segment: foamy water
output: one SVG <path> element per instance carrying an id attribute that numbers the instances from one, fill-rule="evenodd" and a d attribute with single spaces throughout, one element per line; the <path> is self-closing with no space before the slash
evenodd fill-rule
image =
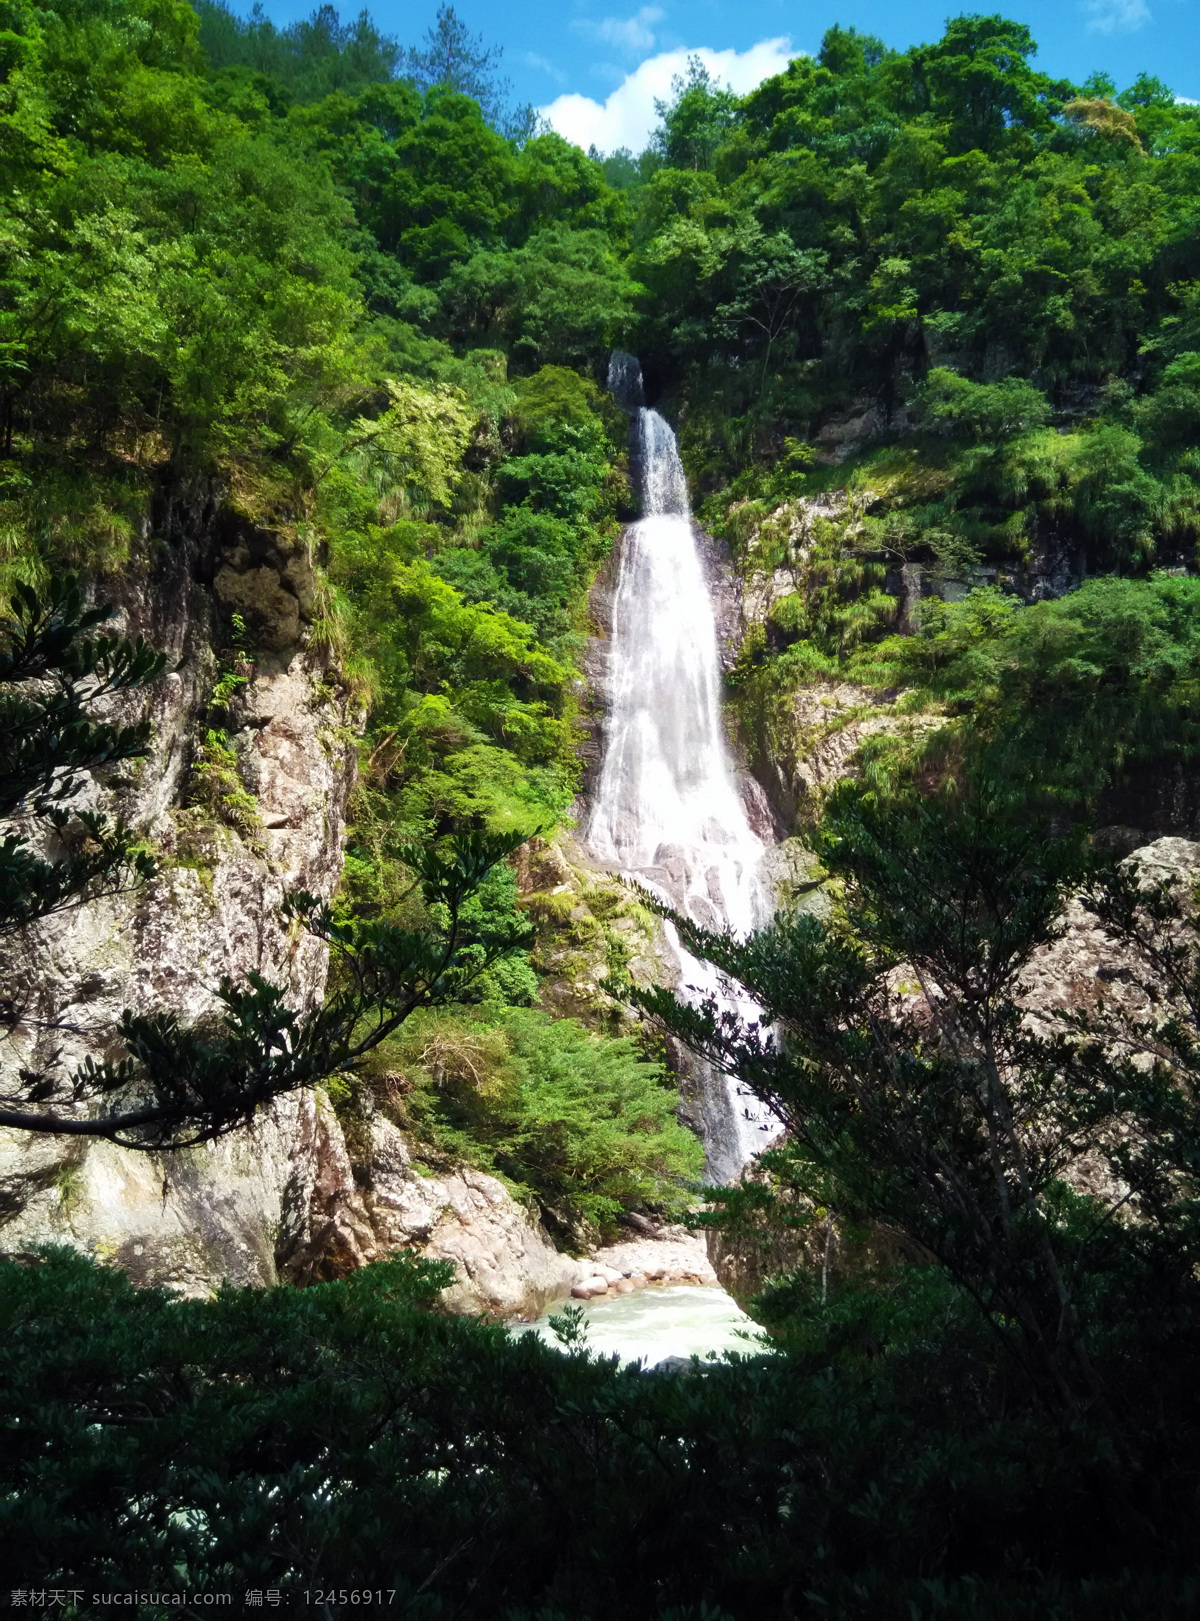
<path id="1" fill-rule="evenodd" d="M 759 873 L 765 846 L 750 827 L 724 734 L 716 622 L 674 434 L 662 416 L 641 406 L 641 379 L 632 356 L 615 356 L 610 379 L 616 397 L 633 411 L 643 517 L 625 532 L 614 605 L 611 659 L 611 702 L 604 757 L 585 838 L 590 853 L 609 869 L 634 878 L 695 923 L 743 936 L 768 919 L 771 899 Z M 778 1126 L 767 1110 L 724 1075 L 698 1063 L 708 1177 L 715 1182 L 733 1182 Z M 685 950 L 670 925 L 666 934 L 677 960 L 684 992 L 697 1000 L 709 997 L 748 1020 L 758 1016 L 755 1004 Z"/>
<path id="2" fill-rule="evenodd" d="M 581 1304 L 588 1332 L 587 1348 L 603 1355 L 618 1355 L 624 1361 L 640 1361 L 649 1368 L 669 1357 L 705 1356 L 732 1350 L 745 1354 L 763 1351 L 758 1327 L 720 1288 L 682 1285 L 651 1288 L 611 1298 L 600 1297 Z M 549 1312 L 527 1329 L 556 1346 L 560 1345 L 549 1326 Z"/>

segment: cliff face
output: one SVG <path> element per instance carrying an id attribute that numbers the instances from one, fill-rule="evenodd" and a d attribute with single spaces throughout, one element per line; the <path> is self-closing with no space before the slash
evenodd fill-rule
<path id="1" fill-rule="evenodd" d="M 88 1055 L 110 1055 L 119 1012 L 171 1009 L 190 1022 L 213 1011 L 218 981 L 254 970 L 287 987 L 296 1006 L 310 1006 L 324 988 L 324 949 L 285 928 L 279 906 L 292 887 L 329 895 L 341 871 L 341 838 L 354 761 L 343 698 L 324 682 L 323 660 L 300 646 L 300 599 L 294 592 L 272 626 L 262 614 L 246 618 L 252 637 L 274 646 L 259 654 L 224 727 L 243 785 L 257 797 L 257 813 L 240 829 L 190 800 L 216 674 L 220 599 L 208 581 L 230 569 L 202 502 L 178 503 L 154 564 L 122 582 L 104 582 L 98 594 L 117 602 L 119 627 L 169 652 L 172 669 L 151 691 L 148 706 L 155 741 L 147 758 L 113 785 L 89 784 L 91 803 L 120 813 L 161 852 L 161 873 L 144 887 L 61 914 L 13 941 L 3 971 L 22 1016 L 4 1055 L 5 1065 L 70 1070 Z M 320 1115 L 313 1099 L 288 1099 L 254 1130 L 200 1149 L 153 1157 L 102 1144 L 0 1133 L 0 1240 L 9 1250 L 48 1240 L 82 1245 L 119 1263 L 138 1281 L 167 1283 L 191 1293 L 212 1288 L 223 1276 L 242 1283 L 274 1281 L 280 1255 L 295 1252 L 309 1235 Z M 312 568 L 302 556 L 289 561 L 307 571 L 311 605 Z M 144 701 L 130 694 L 127 713 Z"/>
<path id="2" fill-rule="evenodd" d="M 316 595 L 313 569 L 304 549 L 195 501 L 169 511 L 153 564 L 125 581 L 105 583 L 98 595 L 118 605 L 118 627 L 168 651 L 173 669 L 149 694 L 155 741 L 147 758 L 117 783 L 90 783 L 85 802 L 121 814 L 161 852 L 161 873 L 143 887 L 63 913 L 9 942 L 2 970 L 15 1007 L 15 1025 L 0 1054 L 2 1067 L 71 1070 L 86 1056 L 116 1056 L 113 1029 L 121 1010 L 175 1010 L 187 1023 L 213 1013 L 220 978 L 239 980 L 252 970 L 287 988 L 294 1007 L 309 1008 L 323 994 L 327 965 L 324 947 L 284 923 L 280 904 L 291 889 L 331 896 L 340 876 L 346 807 L 354 776 L 354 719 L 323 655 L 305 644 Z M 151 1156 L 102 1143 L 0 1132 L 0 1247 L 11 1253 L 48 1241 L 84 1248 L 119 1265 L 139 1283 L 165 1284 L 188 1294 L 208 1293 L 226 1279 L 250 1286 L 333 1277 L 404 1244 L 456 1262 L 460 1280 L 446 1296 L 450 1310 L 505 1313 L 534 1310 L 570 1289 L 576 1271 L 496 1180 L 471 1173 L 435 1179 L 418 1175 L 394 1129 L 376 1122 L 370 1163 L 355 1177 L 340 1126 L 320 1093 L 284 1098 L 246 1131 L 195 1149 Z M 257 653 L 237 668 L 248 677 L 222 716 L 227 760 L 236 759 L 236 812 L 218 795 L 197 792 L 225 613 L 240 612 Z M 127 719 L 146 697 L 129 695 Z"/>
<path id="3" fill-rule="evenodd" d="M 884 478 L 880 491 L 850 487 L 785 499 L 769 512 L 748 502 L 730 509 L 726 522 L 738 536 L 736 569 L 725 565 L 719 546 L 714 546 L 712 577 L 727 669 L 748 645 L 778 649 L 781 626 L 774 618 L 783 604 L 821 589 L 821 569 L 856 553 L 884 570 L 878 582 L 894 605 L 875 622 L 877 631 L 914 631 L 923 599 L 961 600 L 971 588 L 989 586 L 1030 604 L 1064 595 L 1081 583 L 1082 558 L 1043 524 L 1032 537 L 1028 554 L 953 574 L 928 563 L 903 563 L 874 545 L 866 525 L 886 512 L 895 495 Z M 819 815 L 824 792 L 841 777 L 857 774 L 859 748 L 871 735 L 916 733 L 939 723 L 934 716 L 906 714 L 896 706 L 900 692 L 867 688 L 839 678 L 800 681 L 792 691 L 754 680 L 752 660 L 730 705 L 751 767 L 781 829 L 809 824 Z M 1110 791 L 1099 814 L 1102 823 L 1125 823 L 1142 837 L 1162 831 L 1188 833 L 1200 826 L 1200 784 L 1160 765 L 1120 791 Z M 856 588 L 864 604 L 872 584 L 843 582 L 847 602 Z M 878 414 L 865 410 L 856 420 L 878 432 Z M 822 429 L 822 441 L 840 445 L 842 423 L 832 441 Z M 862 437 L 854 429 L 845 442 L 857 445 Z"/>

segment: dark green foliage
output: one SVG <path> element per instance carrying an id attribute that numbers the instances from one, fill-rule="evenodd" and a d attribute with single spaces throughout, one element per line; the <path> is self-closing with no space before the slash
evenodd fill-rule
<path id="1" fill-rule="evenodd" d="M 716 149 L 735 121 L 738 103 L 735 96 L 712 79 L 698 56 L 688 58 L 687 76 L 676 75 L 672 82 L 671 103 L 656 101 L 655 106 L 662 123 L 652 142 L 652 148 L 668 168 L 700 170 L 709 168 Z"/>
<path id="2" fill-rule="evenodd" d="M 86 635 L 111 616 L 111 608 L 86 608 L 78 580 L 60 576 L 41 597 L 29 587 L 17 586 L 11 618 L 0 629 L 0 762 L 0 815 L 13 816 L 32 804 L 36 812 L 76 797 L 82 785 L 76 773 L 137 758 L 144 753 L 151 732 L 147 722 L 124 726 L 92 720 L 89 706 L 108 695 L 149 685 L 166 669 L 166 657 L 139 640 Z"/>
<path id="3" fill-rule="evenodd" d="M 199 21 L 199 41 L 213 72 L 234 78 L 238 71 L 255 76 L 250 82 L 270 95 L 277 84 L 287 92 L 287 99 L 302 103 L 316 100 L 335 91 L 355 93 L 368 84 L 395 79 L 403 56 L 396 39 L 380 33 L 364 10 L 351 22 L 343 22 L 333 5 L 318 6 L 309 17 L 278 29 L 257 2 L 245 18 L 236 15 L 222 0 L 193 0 Z"/>
<path id="4" fill-rule="evenodd" d="M 15 829 L 0 839 L 0 935 L 13 933 L 38 919 L 153 873 L 154 861 L 125 826 L 73 805 L 85 784 L 81 773 L 109 768 L 144 755 L 151 734 L 146 721 L 127 725 L 93 720 L 90 709 L 94 701 L 149 685 L 164 671 L 167 659 L 140 640 L 87 634 L 111 616 L 109 608 L 86 608 L 79 582 L 62 575 L 41 596 L 26 586 L 16 587 L 11 615 L 0 630 L 0 813 Z M 49 860 L 39 847 L 46 840 L 59 845 L 58 855 Z"/>
<path id="5" fill-rule="evenodd" d="M 352 258 L 342 240 L 345 212 L 326 176 L 289 160 L 280 145 L 206 108 L 199 95 L 200 81 L 168 68 L 125 65 L 139 92 L 127 98 L 124 122 L 96 110 L 92 129 L 89 90 L 105 90 L 103 64 L 66 64 L 55 55 L 52 31 L 41 46 L 39 68 L 47 92 L 73 99 L 53 112 L 82 146 L 79 163 L 49 162 L 28 191 L 13 200 L 0 278 L 5 370 L 0 382 L 5 444 L 17 459 L 6 467 L 5 505 L 38 551 L 110 568 L 124 560 L 114 544 L 131 525 L 104 516 L 107 481 L 149 471 L 166 453 L 183 470 L 277 446 L 296 434 L 296 411 L 343 382 L 354 314 Z M 80 522 L 61 497 L 79 475 L 91 484 Z"/>
<path id="6" fill-rule="evenodd" d="M 492 368 L 490 388 L 513 454 L 496 461 L 494 495 L 459 533 L 434 506 L 426 509 L 443 524 L 402 522 L 344 529 L 333 545 L 329 575 L 343 593 L 349 633 L 370 660 L 373 694 L 368 776 L 410 838 L 465 825 L 498 829 L 552 822 L 570 803 L 577 775 L 571 682 L 587 592 L 595 567 L 609 549 L 619 486 L 613 465 L 627 426 L 590 381 L 561 367 L 545 367 L 509 387 L 494 381 L 504 356 L 475 351 Z M 438 445 L 430 451 L 436 461 L 455 449 Z M 384 800 L 376 800 L 371 821 L 384 814 Z M 466 488 L 469 475 L 447 472 Z"/>
<path id="7" fill-rule="evenodd" d="M 993 447 L 1019 433 L 1044 424 L 1050 418 L 1050 407 L 1039 391 L 1023 379 L 1011 378 L 995 384 L 975 383 L 943 368 L 937 368 L 930 373 L 918 397 L 918 407 L 924 420 L 937 431 L 963 436 L 977 443 L 985 442 Z"/>
<path id="8" fill-rule="evenodd" d="M 1066 81 L 1053 82 L 1027 64 L 1037 48 L 1029 28 L 997 15 L 974 15 L 951 19 L 939 44 L 914 53 L 912 97 L 918 108 L 924 100 L 934 118 L 949 127 L 953 147 L 960 151 L 996 151 L 1019 142 L 1025 133 L 1047 133 L 1053 128 L 1051 120 L 1071 91 Z"/>
<path id="9" fill-rule="evenodd" d="M 1189 1528 L 1194 1485 L 1174 1477 L 1142 1500 L 1158 1534 L 1149 1551 L 1136 1520 L 1105 1502 L 1103 1448 L 1086 1426 L 1054 1432 L 1019 1411 L 992 1422 L 1003 1401 L 973 1307 L 928 1273 L 912 1272 L 816 1305 L 795 1289 L 787 1309 L 809 1321 L 791 1354 L 709 1366 L 699 1377 L 650 1374 L 424 1310 L 446 1269 L 400 1258 L 309 1290 L 224 1291 L 214 1301 L 178 1301 L 61 1251 L 34 1261 L 0 1264 L 0 1375 L 6 1413 L 0 1545 L 9 1586 L 173 1590 L 181 1568 L 192 1590 L 284 1589 L 300 1604 L 305 1587 L 395 1588 L 397 1612 L 412 1615 L 750 1621 L 785 1610 L 792 1593 L 851 1621 L 951 1616 L 993 1621 L 1194 1615 Z"/>
<path id="10" fill-rule="evenodd" d="M 498 830 L 552 820 L 570 802 L 572 777 L 570 722 L 563 716 L 562 694 L 571 670 L 536 643 L 530 627 L 503 610 L 521 605 L 517 599 L 497 602 L 486 591 L 474 602 L 482 557 L 472 551 L 447 553 L 444 576 L 421 560 L 406 562 L 404 539 L 393 530 L 360 544 L 348 538 L 333 557 L 332 578 L 351 587 L 356 632 L 372 655 L 378 688 L 370 782 L 394 797 L 396 819 L 413 834 L 481 824 Z"/>
<path id="11" fill-rule="evenodd" d="M 446 87 L 473 99 L 494 120 L 508 89 L 507 81 L 497 82 L 495 72 L 503 47 L 486 47 L 481 34 L 473 34 L 457 16 L 452 6 L 442 3 L 438 8 L 435 26 L 426 31 L 424 50 L 409 49 L 406 65 L 408 74 L 420 88 Z"/>
<path id="12" fill-rule="evenodd" d="M 1085 1418 L 1108 1436 L 1113 1502 L 1145 1499 L 1155 1469 L 1172 1469 L 1160 1398 L 1182 1423 L 1184 1371 L 1196 1351 L 1198 1245 L 1197 966 L 1200 960 L 1194 900 L 1170 882 L 1139 889 L 1137 873 L 1093 862 L 1079 838 L 1056 839 L 978 780 L 964 797 L 881 796 L 860 784 L 842 783 L 831 801 L 818 848 L 842 895 L 833 918 L 785 917 L 744 944 L 682 924 L 689 945 L 745 985 L 764 1011 L 757 1027 L 709 1005 L 685 1007 L 664 991 L 629 993 L 676 1034 L 729 1069 L 784 1119 L 789 1138 L 762 1162 L 818 1218 L 898 1234 L 916 1255 L 930 1256 L 985 1315 L 1016 1400 L 1070 1425 Z M 1082 880 L 1087 905 L 1129 953 L 1129 975 L 1145 1002 L 1142 1017 L 1099 1002 L 1068 1018 L 1053 1008 L 1028 1016 L 1028 974 L 1042 949 L 1060 937 L 1067 898 Z M 1085 1196 L 1067 1186 L 1067 1172 L 1087 1153 L 1107 1171 L 1096 1191 Z M 1153 1367 L 1156 1397 L 1145 1401 L 1148 1368 Z"/>
<path id="13" fill-rule="evenodd" d="M 1189 448 L 1195 444 L 1200 421 L 1200 356 L 1190 351 L 1178 355 L 1165 366 L 1159 388 L 1138 405 L 1136 417 L 1151 443 L 1168 451 Z"/>
<path id="14" fill-rule="evenodd" d="M 1152 559 L 1184 561 L 1200 534 L 1189 425 L 1195 417 L 1188 366 L 1195 352 L 1197 114 L 1145 85 L 1112 101 L 1113 85 L 1076 88 L 1036 72 L 1030 29 L 998 15 L 951 18 L 940 41 L 901 51 L 835 27 L 816 58 L 800 58 L 740 101 L 722 100 L 711 84 L 678 82 L 656 138 L 657 168 L 625 178 L 635 220 L 633 266 L 645 293 L 635 347 L 679 416 L 684 462 L 718 509 L 744 497 L 780 498 L 776 468 L 789 440 L 813 438 L 832 414 L 877 406 L 876 438 L 850 476 L 895 518 L 902 559 L 948 565 L 964 577 L 988 560 L 1019 567 L 1035 547 L 1076 553 L 1079 566 L 1141 571 Z M 901 472 L 877 440 L 923 428 L 912 466 Z M 786 494 L 817 493 L 833 482 L 825 470 Z M 931 465 L 942 474 L 936 500 L 929 497 Z M 1056 444 L 1039 427 L 1052 421 L 1063 431 Z"/>
<path id="15" fill-rule="evenodd" d="M 580 579 L 573 554 L 579 535 L 564 521 L 521 505 L 508 511 L 502 521 L 483 534 L 478 552 L 458 547 L 445 552 L 434 561 L 435 570 L 470 603 L 489 603 L 532 626 L 543 643 L 554 649 L 571 630 L 567 606 L 577 595 Z"/>

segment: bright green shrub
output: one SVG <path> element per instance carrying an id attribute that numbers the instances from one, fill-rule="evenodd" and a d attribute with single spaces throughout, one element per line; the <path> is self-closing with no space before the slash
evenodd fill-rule
<path id="1" fill-rule="evenodd" d="M 1050 419 L 1050 407 L 1043 394 L 1023 378 L 1009 378 L 997 383 L 976 383 L 945 368 L 934 368 L 917 396 L 918 408 L 923 419 L 932 429 L 978 442 L 996 442 L 1040 426 Z"/>
<path id="2" fill-rule="evenodd" d="M 692 1185 L 703 1172 L 703 1153 L 695 1137 L 676 1122 L 677 1090 L 660 1065 L 646 1060 L 632 1040 L 599 1038 L 572 1019 L 551 1019 L 539 1011 L 483 1007 L 477 1014 L 451 1013 L 415 1017 L 388 1051 L 387 1064 L 399 1063 L 416 1086 L 405 1104 L 414 1126 L 434 1147 L 506 1176 L 517 1192 L 533 1201 L 561 1234 L 569 1235 L 583 1222 L 607 1227 L 623 1209 L 654 1208 L 677 1214 L 693 1201 Z"/>
<path id="3" fill-rule="evenodd" d="M 986 744 L 992 764 L 1029 794 L 1050 794 L 1077 805 L 1093 805 L 1106 788 L 1127 778 L 1139 763 L 1192 762 L 1200 747 L 1195 711 L 1200 654 L 1200 579 L 1158 574 L 1147 580 L 1094 579 L 1064 597 L 1027 606 L 992 588 L 973 591 L 960 603 L 926 602 L 916 635 L 890 638 L 865 654 L 858 668 L 871 679 L 909 684 L 965 717 L 975 739 Z M 933 748 L 943 749 L 946 739 L 934 736 Z"/>

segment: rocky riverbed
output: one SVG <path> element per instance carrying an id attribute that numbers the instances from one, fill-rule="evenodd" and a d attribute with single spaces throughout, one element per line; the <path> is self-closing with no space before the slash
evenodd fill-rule
<path id="1" fill-rule="evenodd" d="M 719 1280 L 709 1260 L 704 1238 L 680 1226 L 671 1226 L 655 1237 L 645 1236 L 601 1247 L 577 1263 L 577 1274 L 570 1288 L 570 1298 L 579 1301 L 632 1294 L 644 1289 L 681 1285 L 720 1288 Z"/>

